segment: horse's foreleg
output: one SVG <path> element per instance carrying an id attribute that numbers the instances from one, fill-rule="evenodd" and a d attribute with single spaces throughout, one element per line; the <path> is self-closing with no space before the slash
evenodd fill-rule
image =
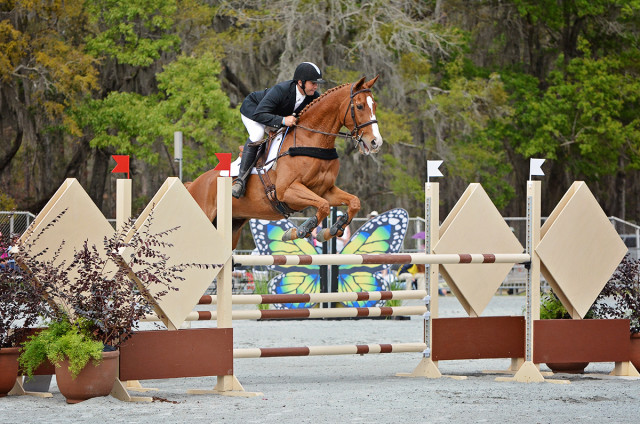
<path id="1" fill-rule="evenodd" d="M 354 217 L 361 207 L 359 198 L 334 186 L 334 187 L 325 194 L 324 198 L 329 202 L 330 206 L 340 206 L 347 205 L 348 207 L 347 214 L 339 217 L 331 227 L 320 232 L 317 237 L 318 241 L 323 242 L 337 236 L 342 236 L 344 230 Z"/>
<path id="2" fill-rule="evenodd" d="M 293 209 L 300 210 L 310 206 L 316 208 L 316 215 L 306 220 L 301 226 L 288 230 L 282 237 L 282 241 L 294 240 L 300 238 L 305 238 L 310 236 L 312 230 L 328 215 L 330 207 L 328 201 L 317 195 L 305 186 L 299 183 L 293 183 L 290 187 L 286 189 L 282 196 L 282 201 L 286 203 Z"/>
<path id="3" fill-rule="evenodd" d="M 295 228 L 291 228 L 285 232 L 282 236 L 282 241 L 294 240 L 298 238 L 304 238 L 309 237 L 311 233 L 315 228 L 318 224 L 317 218 L 315 215 L 303 222 L 299 227 Z"/>

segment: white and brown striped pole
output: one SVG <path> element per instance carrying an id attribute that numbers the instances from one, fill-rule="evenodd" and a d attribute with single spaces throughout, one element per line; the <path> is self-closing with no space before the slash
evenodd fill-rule
<path id="1" fill-rule="evenodd" d="M 291 294 L 243 295 L 232 295 L 232 304 L 252 304 L 256 305 L 263 304 L 292 303 L 310 303 L 372 301 L 398 299 L 402 300 L 415 299 L 423 299 L 428 293 L 424 290 L 408 290 L 406 291 L 388 291 L 366 292 L 349 292 L 327 293 Z M 200 305 L 217 303 L 217 295 L 203 295 L 199 302 Z"/>
<path id="2" fill-rule="evenodd" d="M 426 306 L 421 305 L 417 306 L 379 307 L 356 307 L 334 308 L 304 308 L 272 310 L 232 310 L 232 320 L 254 320 L 277 319 L 302 319 L 325 318 L 353 318 L 376 317 L 384 317 L 404 315 L 422 315 L 427 311 Z M 219 317 L 217 311 L 194 311 L 189 313 L 185 320 L 188 321 L 208 321 L 215 320 Z M 159 319 L 154 315 L 147 315 L 142 321 L 156 321 Z"/>
<path id="3" fill-rule="evenodd" d="M 524 263 L 530 261 L 530 255 L 525 253 L 519 254 L 470 254 L 466 253 L 458 254 L 437 254 L 413 253 L 411 254 L 334 254 L 312 255 L 233 255 L 234 264 L 240 266 L 298 265 L 348 265 L 371 264 L 465 264 Z"/>
<path id="4" fill-rule="evenodd" d="M 243 358 L 278 357 L 305 356 L 324 356 L 328 355 L 369 354 L 392 353 L 421 352 L 425 349 L 426 345 L 423 343 L 400 343 L 396 344 L 378 344 L 356 345 L 330 345 L 324 346 L 290 347 L 254 348 L 241 348 L 232 350 L 234 359 Z"/>

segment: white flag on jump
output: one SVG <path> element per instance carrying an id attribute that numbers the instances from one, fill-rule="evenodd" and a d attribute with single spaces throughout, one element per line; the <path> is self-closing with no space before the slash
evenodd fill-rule
<path id="1" fill-rule="evenodd" d="M 531 180 L 531 177 L 535 175 L 536 176 L 543 176 L 545 175 L 541 168 L 542 165 L 545 161 L 545 159 L 539 159 L 531 158 L 530 161 L 530 171 L 529 180 Z"/>
<path id="2" fill-rule="evenodd" d="M 428 183 L 430 177 L 442 177 L 443 175 L 439 169 L 438 170 L 439 166 L 444 162 L 441 160 L 437 160 L 429 161 L 428 159 L 427 164 L 427 181 Z"/>

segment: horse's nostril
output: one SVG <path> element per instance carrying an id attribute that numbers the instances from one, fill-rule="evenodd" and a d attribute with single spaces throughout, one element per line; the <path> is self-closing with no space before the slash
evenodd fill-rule
<path id="1" fill-rule="evenodd" d="M 377 145 L 376 141 L 372 141 L 371 144 L 373 148 L 377 147 Z"/>

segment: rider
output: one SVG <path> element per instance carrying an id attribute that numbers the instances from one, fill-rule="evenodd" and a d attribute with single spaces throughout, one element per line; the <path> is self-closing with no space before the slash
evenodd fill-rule
<path id="1" fill-rule="evenodd" d="M 323 79 L 321 70 L 314 64 L 310 62 L 303 62 L 297 66 L 293 76 L 293 80 L 284 81 L 268 89 L 251 93 L 246 97 L 241 106 L 241 118 L 249 134 L 242 153 L 239 174 L 232 185 L 232 195 L 236 198 L 242 197 L 245 192 L 246 181 L 256 158 L 258 147 L 262 143 L 266 127 L 279 128 L 283 126 L 292 127 L 296 122 L 296 118 L 293 114 L 298 113 L 313 100 L 319 97 L 317 90 L 319 84 L 326 83 Z"/>

